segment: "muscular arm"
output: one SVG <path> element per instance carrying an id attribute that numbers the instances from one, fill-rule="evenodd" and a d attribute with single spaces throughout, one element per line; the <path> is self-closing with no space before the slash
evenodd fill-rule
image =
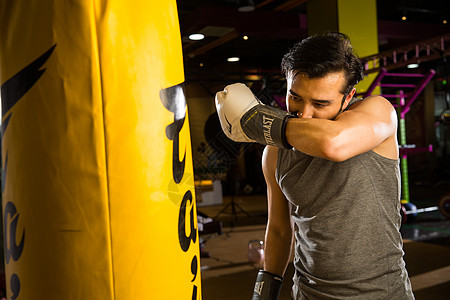
<path id="1" fill-rule="evenodd" d="M 354 104 L 349 110 L 342 113 L 334 120 L 320 119 L 310 119 L 292 118 L 287 122 L 286 133 L 288 143 L 300 151 L 312 156 L 320 157 L 335 161 L 343 161 L 347 159 L 376 148 L 380 146 L 389 139 L 393 141 L 395 139 L 397 127 L 397 119 L 395 110 L 387 100 L 379 96 L 371 96 L 360 102 Z M 394 141 L 387 152 L 391 152 L 396 151 Z"/>
<path id="2" fill-rule="evenodd" d="M 278 148 L 270 146 L 266 146 L 263 154 L 262 163 L 263 171 L 267 184 L 268 210 L 268 220 L 265 238 L 265 255 L 264 270 L 276 274 L 283 276 L 289 261 L 293 238 L 293 225 L 290 213 L 290 206 L 278 185 L 275 179 L 275 174 L 278 152 Z"/>

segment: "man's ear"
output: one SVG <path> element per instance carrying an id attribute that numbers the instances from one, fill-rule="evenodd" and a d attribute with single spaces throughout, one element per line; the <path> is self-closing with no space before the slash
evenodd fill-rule
<path id="1" fill-rule="evenodd" d="M 347 107 L 349 103 L 353 97 L 356 91 L 356 88 L 353 88 L 351 92 L 347 95 L 344 101 L 344 104 L 343 109 L 347 108 Z"/>

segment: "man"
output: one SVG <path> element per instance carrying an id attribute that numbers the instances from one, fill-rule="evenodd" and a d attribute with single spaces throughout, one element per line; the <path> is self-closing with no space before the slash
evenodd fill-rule
<path id="1" fill-rule="evenodd" d="M 258 272 L 253 299 L 277 299 L 285 270 L 289 261 L 292 244 L 295 239 L 294 276 L 292 294 L 293 299 L 414 299 L 403 259 L 402 241 L 400 233 L 400 180 L 397 138 L 397 118 L 394 108 L 387 100 L 379 96 L 371 96 L 360 101 L 353 98 L 355 91 L 354 85 L 362 79 L 362 65 L 353 52 L 348 38 L 344 34 L 332 33 L 308 38 L 296 44 L 283 58 L 282 67 L 287 79 L 287 112 L 261 104 L 244 84 L 230 85 L 216 95 L 216 104 L 223 130 L 231 139 L 241 142 L 258 142 L 266 145 L 262 160 L 268 195 L 268 217 L 264 269 Z"/>

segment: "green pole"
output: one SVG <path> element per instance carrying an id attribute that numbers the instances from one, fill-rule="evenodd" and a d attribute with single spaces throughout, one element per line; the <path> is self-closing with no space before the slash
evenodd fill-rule
<path id="1" fill-rule="evenodd" d="M 402 202 L 407 203 L 410 201 L 409 188 L 408 167 L 407 160 L 407 154 L 401 154 L 400 160 L 401 164 L 402 186 L 402 193 L 401 198 Z M 401 90 L 399 93 L 399 108 L 397 109 L 399 118 L 399 134 L 400 146 L 403 148 L 406 144 L 406 129 L 405 116 L 402 112 L 402 108 L 405 100 L 403 91 Z"/>

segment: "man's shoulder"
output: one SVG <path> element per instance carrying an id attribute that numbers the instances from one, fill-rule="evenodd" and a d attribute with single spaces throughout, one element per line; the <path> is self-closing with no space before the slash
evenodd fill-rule
<path id="1" fill-rule="evenodd" d="M 263 152 L 262 159 L 262 163 L 263 171 L 267 171 L 273 173 L 275 172 L 277 163 L 278 153 L 278 148 L 273 146 L 267 145 L 264 150 Z"/>
<path id="2" fill-rule="evenodd" d="M 364 98 L 360 98 L 355 101 L 355 104 L 361 104 L 380 105 L 388 105 L 392 107 L 392 105 L 390 101 L 383 97 L 379 95 L 372 95 Z"/>
<path id="3" fill-rule="evenodd" d="M 356 100 L 348 109 L 350 111 L 363 111 L 380 113 L 384 111 L 390 113 L 395 110 L 395 109 L 391 102 L 385 98 L 381 96 L 377 95 L 373 95 L 365 98 Z"/>

